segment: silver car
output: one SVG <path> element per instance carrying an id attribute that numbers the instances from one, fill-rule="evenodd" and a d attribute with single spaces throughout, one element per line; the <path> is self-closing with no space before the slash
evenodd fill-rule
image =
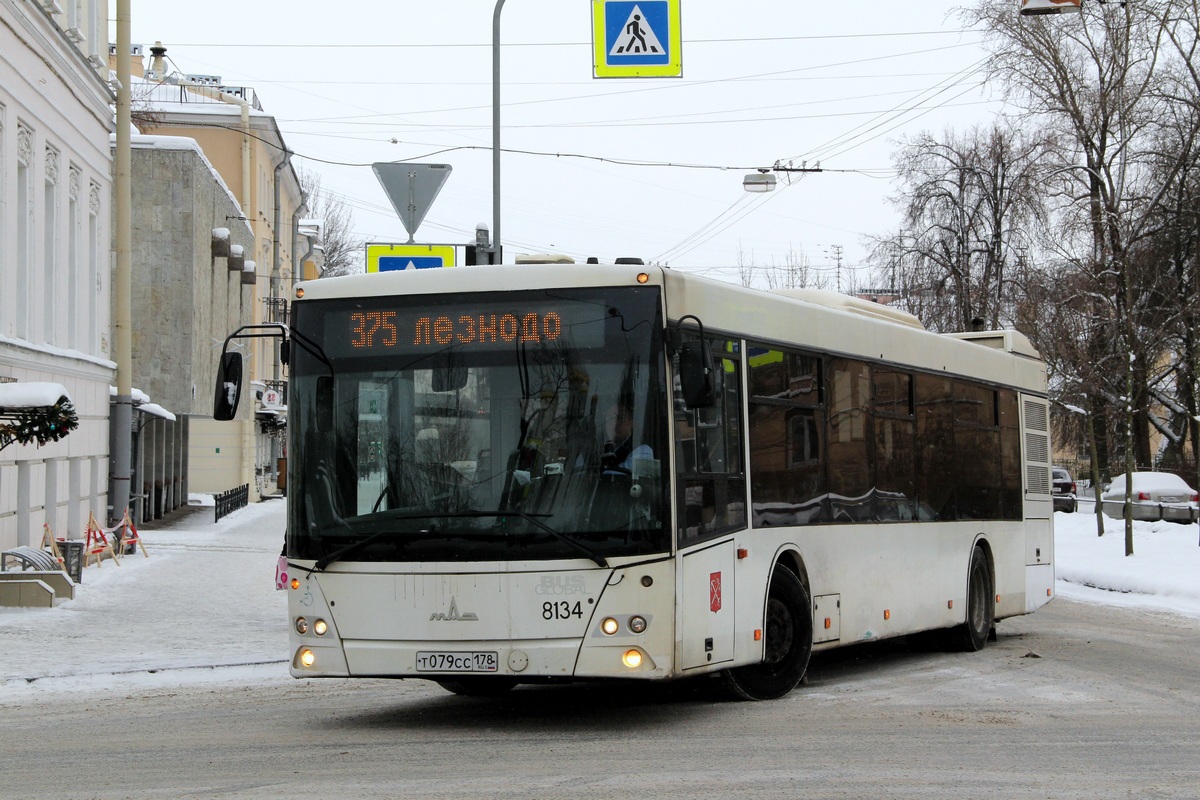
<path id="1" fill-rule="evenodd" d="M 1197 492 L 1181 478 L 1170 473 L 1154 472 L 1133 472 L 1132 483 L 1133 516 L 1134 520 L 1151 521 L 1166 520 L 1185 524 L 1196 521 L 1200 515 Z M 1107 516 L 1123 520 L 1126 495 L 1125 474 L 1117 475 L 1102 496 L 1102 509 Z"/>

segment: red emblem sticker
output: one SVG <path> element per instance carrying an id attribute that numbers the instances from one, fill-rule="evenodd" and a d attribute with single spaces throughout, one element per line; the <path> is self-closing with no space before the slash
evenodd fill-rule
<path id="1" fill-rule="evenodd" d="M 719 611 L 722 607 L 721 586 L 721 572 L 715 572 L 710 574 L 709 582 L 710 594 L 710 610 L 715 613 Z"/>

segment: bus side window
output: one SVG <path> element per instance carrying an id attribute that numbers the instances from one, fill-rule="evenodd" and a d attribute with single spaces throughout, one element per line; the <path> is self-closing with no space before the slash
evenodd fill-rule
<path id="1" fill-rule="evenodd" d="M 826 432 L 822 359 L 814 355 L 784 351 L 748 342 L 750 409 L 748 426 L 750 443 L 751 493 L 754 527 L 821 523 L 826 517 L 827 494 L 825 474 L 824 443 Z"/>

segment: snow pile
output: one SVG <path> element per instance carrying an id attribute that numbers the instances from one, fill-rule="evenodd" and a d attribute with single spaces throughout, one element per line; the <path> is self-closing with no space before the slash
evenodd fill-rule
<path id="1" fill-rule="evenodd" d="M 1124 522 L 1104 516 L 1105 535 L 1098 538 L 1091 503 L 1081 501 L 1079 513 L 1055 513 L 1055 549 L 1057 592 L 1060 596 L 1096 602 L 1157 608 L 1200 616 L 1200 531 L 1196 524 L 1180 524 L 1163 521 L 1134 523 L 1134 557 L 1125 557 Z"/>

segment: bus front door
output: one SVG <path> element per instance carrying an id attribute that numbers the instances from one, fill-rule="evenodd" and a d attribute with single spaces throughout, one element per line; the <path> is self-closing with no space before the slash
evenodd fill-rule
<path id="1" fill-rule="evenodd" d="M 689 553 L 683 553 L 681 560 L 681 666 L 684 671 L 731 661 L 734 655 L 734 587 L 736 555 L 735 542 L 731 539 L 702 547 Z"/>

